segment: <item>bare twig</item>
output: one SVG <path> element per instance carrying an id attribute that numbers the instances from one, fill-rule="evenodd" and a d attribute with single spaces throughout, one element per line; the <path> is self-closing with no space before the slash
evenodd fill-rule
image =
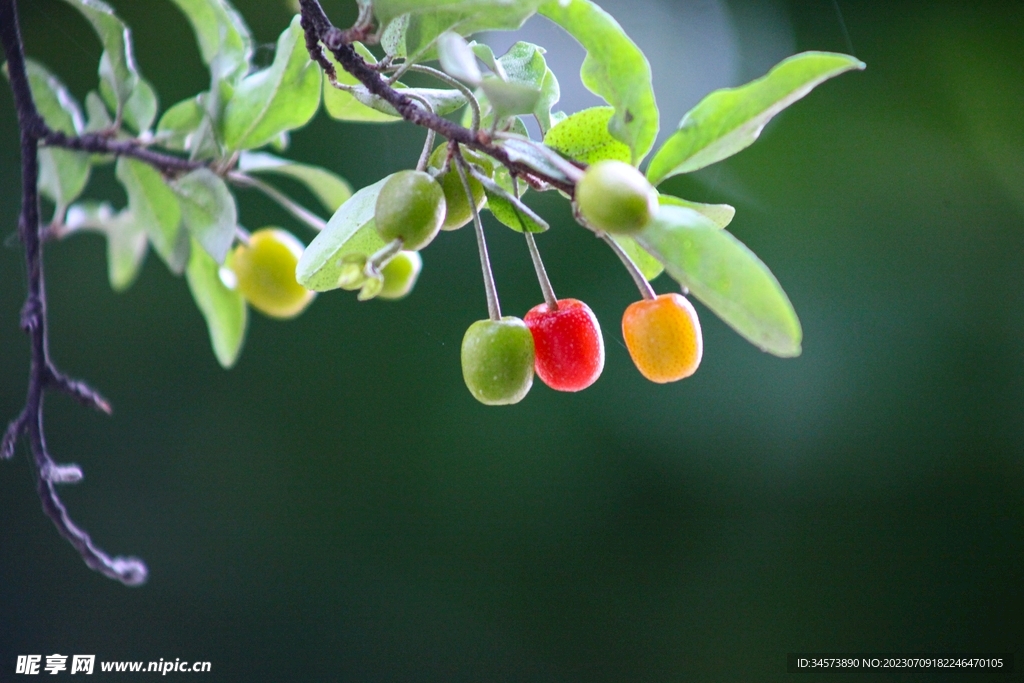
<path id="1" fill-rule="evenodd" d="M 344 31 L 332 25 L 318 0 L 300 0 L 301 24 L 306 34 L 306 43 L 312 58 L 326 71 L 330 64 L 323 52 L 321 45 L 330 51 L 341 66 L 367 88 L 369 92 L 390 103 L 404 120 L 428 128 L 450 140 L 482 152 L 492 157 L 531 184 L 549 185 L 572 195 L 575 184 L 560 177 L 550 177 L 519 161 L 513 161 L 503 147 L 494 143 L 484 131 L 475 132 L 420 107 L 409 97 L 389 85 L 379 72 L 365 61 L 355 50 L 351 44 L 355 30 Z"/>
<path id="2" fill-rule="evenodd" d="M 25 255 L 28 291 L 21 317 L 22 327 L 30 337 L 31 357 L 27 395 L 24 410 L 8 427 L 0 444 L 0 458 L 12 457 L 16 441 L 25 437 L 34 460 L 38 492 L 44 510 L 59 531 L 76 549 L 90 568 L 127 585 L 140 585 L 147 579 L 147 568 L 141 560 L 134 558 L 112 557 L 95 545 L 88 534 L 71 520 L 54 487 L 59 483 L 72 483 L 81 479 L 81 470 L 72 465 L 60 465 L 54 461 L 46 444 L 43 417 L 44 394 L 47 389 L 61 390 L 90 406 L 110 413 L 110 405 L 85 383 L 72 380 L 58 370 L 51 359 L 48 344 L 47 314 L 38 187 L 38 148 L 42 144 L 99 153 L 130 156 L 146 161 L 168 174 L 177 174 L 195 168 L 198 164 L 151 152 L 138 144 L 96 135 L 70 137 L 48 128 L 36 109 L 28 82 L 15 0 L 0 0 L 0 36 L 8 65 L 10 84 L 17 113 L 20 133 L 22 185 L 22 203 L 18 229 Z"/>

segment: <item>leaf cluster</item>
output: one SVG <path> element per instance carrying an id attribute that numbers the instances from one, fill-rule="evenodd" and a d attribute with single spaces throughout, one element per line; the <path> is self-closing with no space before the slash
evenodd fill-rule
<path id="1" fill-rule="evenodd" d="M 49 147 L 40 150 L 40 192 L 53 203 L 52 233 L 62 235 L 90 229 L 107 237 L 110 283 L 117 291 L 131 286 L 150 248 L 174 274 L 183 274 L 208 327 L 218 361 L 229 368 L 237 359 L 246 335 L 248 306 L 232 285 L 227 258 L 233 244 L 248 233 L 240 224 L 233 187 L 255 187 L 283 205 L 296 219 L 318 232 L 297 266 L 296 279 L 309 290 L 356 289 L 366 285 L 365 265 L 386 246 L 374 229 L 374 207 L 385 178 L 353 194 L 347 182 L 329 170 L 281 157 L 292 132 L 310 122 L 322 104 L 327 115 L 340 122 L 384 124 L 408 118 L 388 99 L 345 70 L 330 49 L 322 54 L 327 70 L 311 55 L 302 18 L 297 15 L 278 37 L 272 64 L 260 69 L 253 64 L 253 38 L 242 17 L 226 0 L 172 0 L 190 23 L 210 78 L 208 88 L 161 111 L 153 86 L 137 71 L 130 28 L 102 0 L 68 0 L 92 26 L 103 47 L 96 87 L 80 105 L 56 76 L 36 61 L 27 65 L 32 95 L 48 127 L 67 135 L 100 134 L 185 155 L 194 165 L 184 174 L 136 159 Z M 654 148 L 659 118 L 648 59 L 611 16 L 590 0 L 376 0 L 360 3 L 364 20 L 377 28 L 353 48 L 366 65 L 432 117 L 462 113 L 461 124 L 483 143 L 477 151 L 496 153 L 517 167 L 469 162 L 467 170 L 485 190 L 485 209 L 504 225 L 521 232 L 543 232 L 549 225 L 521 199 L 526 190 L 570 189 L 586 166 L 610 158 L 641 167 Z M 638 235 L 614 237 L 648 280 L 664 271 L 757 347 L 782 357 L 800 353 L 801 329 L 794 309 L 769 268 L 725 229 L 735 213 L 731 206 L 702 204 L 663 194 L 657 218 Z M 825 80 L 864 64 L 846 55 L 810 52 L 790 57 L 756 82 L 712 93 L 682 117 L 678 128 L 645 165 L 652 185 L 725 159 L 753 143 L 770 119 Z M 544 47 L 520 41 L 501 56 L 470 37 L 480 31 L 516 28 L 538 13 L 573 36 L 587 52 L 579 78 L 607 104 L 576 112 L 558 111 L 559 81 L 546 62 Z M 115 176 L 125 189 L 127 204 L 121 208 L 80 199 L 95 165 L 115 163 Z M 304 183 L 331 216 L 327 221 L 295 202 L 266 180 L 277 176 Z M 434 75 L 440 87 L 405 87 L 400 78 L 412 70 Z M 534 118 L 543 138 L 531 140 L 524 119 Z"/>

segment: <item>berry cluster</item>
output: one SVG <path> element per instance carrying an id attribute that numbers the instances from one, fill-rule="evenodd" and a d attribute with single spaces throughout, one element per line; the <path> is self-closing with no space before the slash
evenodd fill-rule
<path id="1" fill-rule="evenodd" d="M 555 298 L 531 233 L 525 233 L 546 301 L 529 310 L 524 319 L 500 315 L 482 231 L 477 225 L 491 316 L 471 324 L 464 337 L 460 353 L 464 380 L 472 395 L 484 405 L 516 404 L 530 391 L 535 373 L 549 388 L 574 393 L 590 386 L 601 376 L 606 353 L 600 326 L 592 310 L 580 300 Z M 655 296 L 646 280 L 609 235 L 636 234 L 652 219 L 658 208 L 657 194 L 639 170 L 622 161 L 604 160 L 589 167 L 577 181 L 574 200 L 578 222 L 600 234 L 616 251 L 637 282 L 643 298 L 627 307 L 622 320 L 622 333 L 631 358 L 642 375 L 653 382 L 668 383 L 695 373 L 702 356 L 702 335 L 696 312 L 685 296 L 674 293 Z M 362 263 L 361 296 L 398 299 L 410 292 L 423 265 L 419 252 L 443 230 L 454 230 L 479 219 L 479 211 L 487 201 L 483 186 L 472 172 L 491 174 L 494 168 L 486 157 L 466 154 L 457 148 L 441 145 L 429 158 L 428 170 L 406 170 L 393 174 L 382 186 L 376 200 L 374 215 L 375 230 L 386 246 Z M 271 317 L 290 318 L 302 313 L 316 295 L 297 282 L 294 273 L 304 247 L 292 234 L 278 228 L 264 228 L 253 233 L 233 251 L 226 265 L 236 278 L 238 290 L 251 306 Z"/>
<path id="2" fill-rule="evenodd" d="M 531 235 L 526 233 L 546 301 L 532 308 L 523 319 L 496 315 L 493 305 L 491 318 L 473 323 L 465 334 L 462 345 L 462 366 L 465 383 L 474 397 L 486 405 L 514 404 L 529 392 L 535 372 L 546 385 L 558 391 L 577 392 L 596 382 L 604 367 L 605 354 L 602 334 L 596 316 L 586 304 L 575 299 L 555 299 Z M 640 372 L 649 380 L 663 384 L 688 377 L 696 371 L 702 356 L 702 340 L 699 322 L 693 306 L 681 294 L 654 295 L 649 285 L 623 251 L 616 249 L 636 280 L 645 298 L 627 307 L 621 326 L 628 351 Z M 591 166 L 576 184 L 575 201 L 579 222 L 601 234 L 614 247 L 607 234 L 629 234 L 638 232 L 653 218 L 658 206 L 656 193 L 640 172 L 625 162 L 605 160 Z M 484 249 L 485 277 L 488 271 Z"/>

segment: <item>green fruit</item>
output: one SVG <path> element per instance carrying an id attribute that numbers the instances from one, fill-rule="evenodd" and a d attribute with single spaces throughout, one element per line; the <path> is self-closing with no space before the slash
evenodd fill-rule
<path id="1" fill-rule="evenodd" d="M 380 270 L 383 277 L 383 286 L 377 297 L 385 299 L 401 299 L 411 291 L 417 280 L 422 267 L 422 258 L 418 252 L 401 251 Z"/>
<path id="2" fill-rule="evenodd" d="M 602 160 L 589 167 L 576 185 L 575 200 L 583 219 L 593 228 L 610 233 L 634 233 L 640 231 L 652 218 L 658 210 L 657 193 L 641 172 L 629 164 L 616 160 Z"/>
<path id="3" fill-rule="evenodd" d="M 472 220 L 473 213 L 458 172 L 453 162 L 447 172 L 436 177 L 444 192 L 447 208 L 442 230 L 454 230 L 464 226 Z M 462 153 L 468 162 L 479 167 L 488 176 L 493 175 L 493 163 L 488 156 L 463 148 Z M 486 202 L 485 190 L 480 182 L 467 175 L 467 177 L 477 210 L 481 210 Z M 447 153 L 447 144 L 442 144 L 434 150 L 428 163 L 432 167 L 438 169 L 443 167 Z"/>
<path id="4" fill-rule="evenodd" d="M 237 279 L 237 289 L 249 304 L 266 315 L 277 318 L 291 318 L 302 312 L 316 295 L 298 283 L 295 275 L 296 267 L 305 247 L 291 234 L 279 228 L 264 228 L 252 233 L 247 244 L 240 244 L 231 255 L 228 264 Z"/>
<path id="5" fill-rule="evenodd" d="M 385 182 L 378 196 L 375 208 L 375 221 L 378 234 L 387 242 L 401 238 L 405 250 L 415 251 L 427 246 L 437 234 L 443 222 L 446 210 L 445 197 L 441 187 L 427 172 L 406 170 L 395 173 Z"/>
<path id="6" fill-rule="evenodd" d="M 474 397 L 486 405 L 503 405 L 517 403 L 528 393 L 532 385 L 534 373 L 534 341 L 529 329 L 521 319 L 507 316 L 498 321 L 488 320 L 477 321 L 469 327 L 462 342 L 461 357 L 464 381 Z"/>

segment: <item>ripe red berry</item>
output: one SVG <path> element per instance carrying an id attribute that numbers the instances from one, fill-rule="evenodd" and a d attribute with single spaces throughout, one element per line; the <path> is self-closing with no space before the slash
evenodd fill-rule
<path id="1" fill-rule="evenodd" d="M 557 301 L 557 310 L 550 310 L 546 303 L 534 307 L 526 314 L 524 321 L 533 335 L 536 359 L 535 364 L 536 373 L 546 385 L 558 391 L 575 392 L 586 388 L 595 382 L 603 370 L 605 356 L 603 340 L 597 318 L 586 304 L 575 299 L 568 298 Z"/>

